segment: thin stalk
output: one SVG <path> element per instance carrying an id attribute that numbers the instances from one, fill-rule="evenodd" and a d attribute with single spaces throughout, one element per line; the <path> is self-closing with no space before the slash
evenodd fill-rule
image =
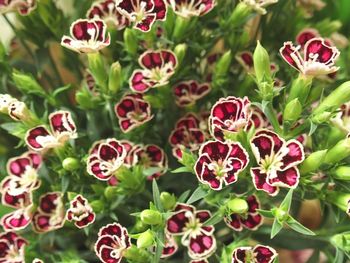
<path id="1" fill-rule="evenodd" d="M 107 101 L 107 105 L 108 109 L 109 117 L 110 118 L 113 131 L 113 135 L 116 135 L 117 130 L 118 130 L 117 126 L 115 122 L 116 118 L 116 114 L 115 116 L 113 105 L 111 100 L 109 98 Z"/>
<path id="2" fill-rule="evenodd" d="M 63 86 L 63 82 L 64 83 L 62 79 L 56 64 L 52 56 L 50 49 L 50 48 L 49 46 L 47 51 L 49 59 L 49 60 L 52 67 L 56 76 L 57 76 L 59 84 L 59 86 Z"/>

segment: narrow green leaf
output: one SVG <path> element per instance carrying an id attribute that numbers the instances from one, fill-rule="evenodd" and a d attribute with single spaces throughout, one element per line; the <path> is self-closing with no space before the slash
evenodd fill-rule
<path id="1" fill-rule="evenodd" d="M 189 196 L 191 191 L 190 190 L 186 190 L 188 191 L 183 192 L 178 199 L 178 203 L 184 203 L 185 201 Z"/>
<path id="2" fill-rule="evenodd" d="M 215 225 L 221 221 L 222 219 L 222 215 L 218 212 L 217 212 L 203 224 L 206 226 L 211 226 Z"/>
<path id="3" fill-rule="evenodd" d="M 274 218 L 274 215 L 272 211 L 268 210 L 257 209 L 258 212 L 263 216 L 269 218 Z"/>
<path id="4" fill-rule="evenodd" d="M 273 238 L 279 233 L 283 226 L 279 221 L 275 218 L 273 223 L 270 235 L 271 239 Z"/>
<path id="5" fill-rule="evenodd" d="M 200 186 L 197 187 L 197 188 L 190 197 L 187 201 L 186 203 L 189 204 L 191 204 L 203 198 L 208 195 L 208 192 Z"/>
<path id="6" fill-rule="evenodd" d="M 152 183 L 152 188 L 154 203 L 157 209 L 161 212 L 163 212 L 163 208 L 160 198 L 160 194 L 159 189 L 157 183 L 156 179 L 155 181 L 154 179 Z"/>
<path id="7" fill-rule="evenodd" d="M 289 191 L 280 205 L 280 209 L 281 209 L 286 212 L 288 213 L 290 209 L 293 193 L 293 189 L 290 189 Z"/>
<path id="8" fill-rule="evenodd" d="M 153 258 L 152 263 L 158 263 L 161 257 L 164 246 L 164 242 L 165 238 L 164 236 L 164 232 L 165 231 L 162 230 L 158 231 L 156 241 L 156 251 Z"/>
<path id="9" fill-rule="evenodd" d="M 192 170 L 187 167 L 180 167 L 176 169 L 171 171 L 171 173 L 175 173 L 173 174 L 180 173 L 186 173 L 190 172 L 191 174 Z"/>
<path id="10" fill-rule="evenodd" d="M 296 220 L 290 216 L 288 220 L 286 222 L 287 225 L 295 231 L 305 235 L 315 235 L 315 233 L 309 229 L 304 226 Z"/>

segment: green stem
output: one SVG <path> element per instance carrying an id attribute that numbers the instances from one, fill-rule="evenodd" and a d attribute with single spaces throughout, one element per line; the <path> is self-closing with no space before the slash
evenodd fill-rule
<path id="1" fill-rule="evenodd" d="M 113 130 L 113 134 L 116 135 L 116 133 L 118 129 L 118 128 L 115 122 L 116 118 L 116 116 L 114 112 L 114 108 L 111 100 L 109 98 L 107 101 L 108 111 L 112 126 Z"/>
<path id="2" fill-rule="evenodd" d="M 275 131 L 280 134 L 282 131 L 281 127 L 280 126 L 276 115 L 273 109 L 272 104 L 270 101 L 266 106 L 265 110 L 264 111 L 265 114 L 268 118 Z"/>

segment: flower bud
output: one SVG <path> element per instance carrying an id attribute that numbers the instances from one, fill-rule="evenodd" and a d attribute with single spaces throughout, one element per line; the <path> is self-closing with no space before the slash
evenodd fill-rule
<path id="1" fill-rule="evenodd" d="M 336 192 L 329 192 L 326 197 L 328 201 L 335 205 L 343 211 L 348 211 L 350 199 L 350 193 Z"/>
<path id="2" fill-rule="evenodd" d="M 109 92 L 113 94 L 116 94 L 119 89 L 120 89 L 122 81 L 122 72 L 120 63 L 118 61 L 116 62 L 115 62 L 111 65 L 109 74 L 108 87 Z"/>
<path id="3" fill-rule="evenodd" d="M 126 50 L 130 55 L 134 55 L 137 53 L 138 45 L 138 41 L 136 36 L 133 30 L 128 28 L 126 28 L 124 32 L 124 46 Z"/>
<path id="4" fill-rule="evenodd" d="M 228 20 L 228 25 L 230 28 L 234 28 L 238 27 L 244 23 L 245 23 L 245 19 L 248 17 L 251 12 L 251 8 L 249 6 L 242 2 L 240 2 L 235 8 L 232 13 Z"/>
<path id="5" fill-rule="evenodd" d="M 88 57 L 89 69 L 95 80 L 97 85 L 104 90 L 106 89 L 106 85 L 107 83 L 108 77 L 103 59 L 101 54 L 97 52 L 95 53 L 87 53 Z"/>
<path id="6" fill-rule="evenodd" d="M 140 235 L 137 240 L 137 247 L 140 248 L 147 248 L 153 245 L 154 241 L 154 236 L 153 232 L 149 229 L 148 230 L 140 234 Z"/>
<path id="7" fill-rule="evenodd" d="M 271 73 L 271 69 L 269 55 L 267 52 L 260 43 L 258 40 L 253 56 L 255 73 L 258 83 L 262 82 L 264 79 L 269 82 L 272 81 Z"/>
<path id="8" fill-rule="evenodd" d="M 325 163 L 330 164 L 335 164 L 344 159 L 350 156 L 350 138 L 347 138 L 340 141 L 332 148 L 328 151 L 325 157 Z"/>
<path id="9" fill-rule="evenodd" d="M 170 210 L 175 206 L 176 202 L 176 197 L 174 195 L 167 192 L 162 192 L 160 195 L 160 199 L 163 207 L 167 210 Z"/>
<path id="10" fill-rule="evenodd" d="M 25 94 L 35 94 L 44 97 L 46 94 L 43 88 L 31 75 L 27 75 L 17 71 L 14 71 L 12 75 L 13 81 L 14 81 L 16 86 L 19 90 Z"/>
<path id="11" fill-rule="evenodd" d="M 105 188 L 104 194 L 107 199 L 107 200 L 111 200 L 115 199 L 115 198 L 117 194 L 118 188 L 115 186 L 109 186 Z"/>
<path id="12" fill-rule="evenodd" d="M 32 114 L 28 108 L 27 108 L 26 104 L 20 101 L 16 100 L 15 100 L 11 102 L 8 108 L 8 113 L 11 118 L 16 121 L 22 121 L 26 122 L 31 120 L 32 118 Z"/>
<path id="13" fill-rule="evenodd" d="M 287 212 L 279 208 L 276 208 L 272 210 L 273 213 L 275 217 L 280 223 L 284 222 L 288 219 L 289 215 Z"/>
<path id="14" fill-rule="evenodd" d="M 327 111 L 323 112 L 317 114 L 313 116 L 312 117 L 311 119 L 313 123 L 317 124 L 321 124 L 326 122 L 329 121 L 332 116 L 332 113 Z"/>
<path id="15" fill-rule="evenodd" d="M 298 98 L 300 103 L 303 105 L 304 105 L 308 98 L 312 82 L 312 78 L 311 77 L 307 77 L 301 74 L 299 74 L 298 78 L 293 81 L 292 84 L 290 92 L 287 99 L 287 102 L 289 102 L 295 99 L 296 98 Z"/>
<path id="16" fill-rule="evenodd" d="M 221 77 L 225 76 L 228 72 L 231 64 L 232 58 L 232 56 L 231 51 L 226 51 L 218 61 L 215 67 L 214 74 L 214 78 L 217 77 Z"/>
<path id="17" fill-rule="evenodd" d="M 230 213 L 239 214 L 243 214 L 247 212 L 249 208 L 247 201 L 243 199 L 239 198 L 235 198 L 230 200 L 229 200 L 227 204 L 227 207 L 230 211 Z"/>
<path id="18" fill-rule="evenodd" d="M 140 249 L 133 245 L 129 249 L 125 251 L 124 256 L 129 261 L 135 263 L 139 263 L 150 262 L 151 260 L 150 256 L 151 254 L 147 251 L 144 249 Z"/>
<path id="19" fill-rule="evenodd" d="M 70 157 L 66 158 L 65 158 L 62 163 L 62 167 L 67 171 L 72 171 L 76 170 L 80 167 L 80 163 L 78 159 Z"/>
<path id="20" fill-rule="evenodd" d="M 179 44 L 175 47 L 174 52 L 177 58 L 178 64 L 178 65 L 182 65 L 181 64 L 186 54 L 187 49 L 187 45 L 185 44 Z"/>
<path id="21" fill-rule="evenodd" d="M 336 168 L 332 174 L 332 177 L 335 179 L 347 181 L 350 181 L 350 167 L 348 166 L 340 166 Z"/>
<path id="22" fill-rule="evenodd" d="M 161 213 L 155 210 L 154 210 L 147 209 L 142 211 L 140 217 L 141 217 L 141 221 L 145 224 L 152 225 L 158 225 L 162 223 L 162 217 Z"/>
<path id="23" fill-rule="evenodd" d="M 189 26 L 190 19 L 179 16 L 176 17 L 176 19 L 173 34 L 173 39 L 178 42 L 179 41 L 181 41 L 186 33 L 187 30 Z"/>
<path id="24" fill-rule="evenodd" d="M 300 116 L 302 112 L 302 106 L 300 103 L 298 98 L 295 98 L 286 105 L 283 113 L 283 117 L 284 121 L 293 122 L 297 120 Z"/>
<path id="25" fill-rule="evenodd" d="M 327 152 L 327 150 L 320 150 L 322 151 L 317 151 L 310 154 L 304 161 L 300 167 L 300 170 L 301 174 L 305 174 L 316 171 L 323 163 Z"/>
<path id="26" fill-rule="evenodd" d="M 104 209 L 104 203 L 100 200 L 95 200 L 91 202 L 90 201 L 90 205 L 95 213 L 98 213 L 103 211 Z"/>

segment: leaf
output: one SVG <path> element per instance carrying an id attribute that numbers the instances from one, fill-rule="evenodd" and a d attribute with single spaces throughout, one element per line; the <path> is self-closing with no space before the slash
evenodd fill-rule
<path id="1" fill-rule="evenodd" d="M 315 250 L 308 260 L 307 261 L 306 263 L 317 263 L 321 262 L 319 260 L 320 252 L 319 250 Z"/>
<path id="2" fill-rule="evenodd" d="M 171 171 L 171 173 L 175 173 L 173 174 L 180 173 L 185 173 L 189 172 L 192 173 L 192 170 L 187 167 L 180 167 L 176 169 Z"/>
<path id="3" fill-rule="evenodd" d="M 283 224 L 281 223 L 275 218 L 272 226 L 270 235 L 271 239 L 275 237 L 281 230 L 283 228 Z"/>
<path id="4" fill-rule="evenodd" d="M 197 188 L 190 197 L 187 201 L 186 203 L 189 204 L 191 204 L 203 198 L 208 195 L 208 192 L 200 186 L 197 187 Z"/>
<path id="5" fill-rule="evenodd" d="M 162 228 L 159 232 L 158 230 L 156 241 L 156 251 L 153 258 L 152 262 L 154 263 L 158 263 L 161 257 L 164 246 L 164 242 L 165 238 L 164 235 L 164 231 Z"/>
<path id="6" fill-rule="evenodd" d="M 61 190 L 64 194 L 67 190 L 70 182 L 70 178 L 66 175 L 63 175 L 61 179 Z"/>
<path id="7" fill-rule="evenodd" d="M 263 216 L 269 218 L 274 218 L 274 215 L 272 211 L 268 210 L 257 209 L 258 212 Z"/>
<path id="8" fill-rule="evenodd" d="M 51 96 L 54 97 L 55 97 L 61 93 L 71 88 L 72 86 L 69 84 L 62 87 L 58 87 L 60 88 L 55 89 Z"/>
<path id="9" fill-rule="evenodd" d="M 287 225 L 295 231 L 305 235 L 315 235 L 315 233 L 304 226 L 296 220 L 290 216 L 288 220 L 286 222 Z"/>
<path id="10" fill-rule="evenodd" d="M 157 209 L 161 212 L 165 211 L 164 210 L 160 199 L 160 194 L 159 189 L 157 183 L 156 179 L 155 181 L 154 179 L 152 183 L 152 187 L 153 197 L 154 203 Z"/>
<path id="11" fill-rule="evenodd" d="M 188 190 L 184 192 L 183 192 L 179 198 L 178 199 L 178 203 L 184 203 L 186 199 L 187 199 L 190 194 L 190 192 L 192 191 Z"/>
<path id="12" fill-rule="evenodd" d="M 222 216 L 220 212 L 216 212 L 213 216 L 206 221 L 205 220 L 204 226 L 213 226 L 220 222 L 221 222 L 222 218 Z"/>
<path id="13" fill-rule="evenodd" d="M 289 213 L 290 208 L 293 195 L 293 189 L 290 189 L 289 191 L 280 205 L 280 209 L 281 209 L 286 212 Z"/>
<path id="14" fill-rule="evenodd" d="M 308 136 L 311 136 L 316 130 L 318 126 L 318 125 L 312 122 L 311 121 L 310 128 Z"/>

